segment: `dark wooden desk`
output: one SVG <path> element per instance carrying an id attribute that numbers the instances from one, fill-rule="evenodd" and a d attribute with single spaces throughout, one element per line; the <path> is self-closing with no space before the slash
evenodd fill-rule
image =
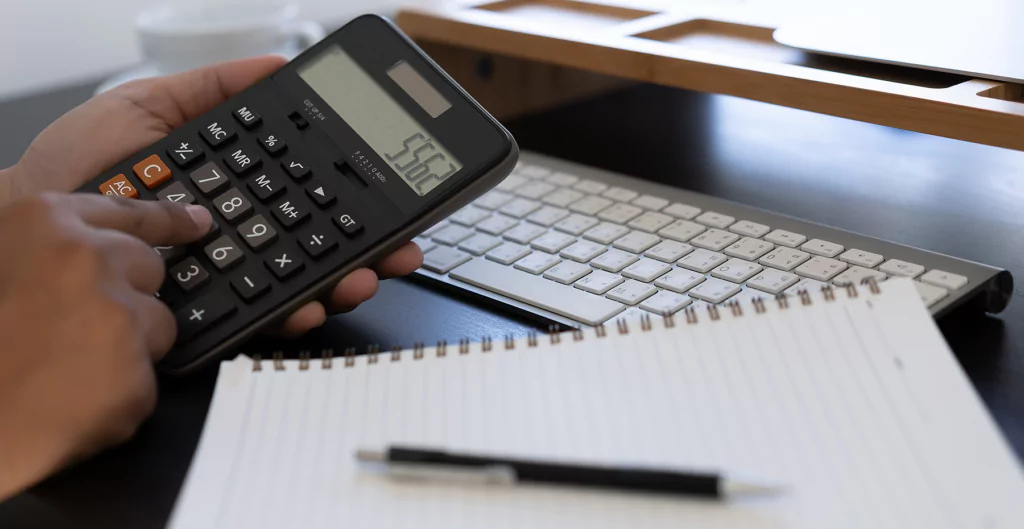
<path id="1" fill-rule="evenodd" d="M 1024 272 L 1024 154 L 921 135 L 747 101 L 653 87 L 642 87 L 508 124 L 523 147 L 630 174 L 661 181 L 823 223 L 1008 268 L 1021 279 Z M 73 468 L 0 507 L 0 527 L 162 527 L 168 517 L 200 433 L 216 373 L 210 371 L 189 380 L 161 380 L 160 403 L 155 415 L 133 441 Z M 327 326 L 293 345 L 266 340 L 251 345 L 249 350 L 268 352 L 286 345 L 292 349 L 353 344 L 408 345 L 414 341 L 527 332 L 532 324 L 467 300 L 455 298 L 410 280 L 387 281 L 378 297 L 351 315 L 333 318 Z M 998 317 L 954 313 L 940 324 L 985 402 L 1019 456 L 1024 455 L 1024 304 L 1016 292 L 1009 309 Z M 0 165 L 12 164 L 34 134 L 64 110 L 88 96 L 88 88 L 68 90 L 0 105 Z M 394 324 L 394 313 L 413 315 L 403 326 Z"/>

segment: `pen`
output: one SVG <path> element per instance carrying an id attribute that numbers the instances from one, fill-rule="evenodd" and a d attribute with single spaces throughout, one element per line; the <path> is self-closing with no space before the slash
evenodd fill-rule
<path id="1" fill-rule="evenodd" d="M 741 496 L 775 494 L 785 490 L 781 486 L 752 481 L 730 479 L 721 473 L 680 471 L 669 469 L 617 466 L 598 466 L 559 462 L 514 459 L 394 446 L 382 451 L 360 449 L 355 453 L 358 462 L 386 464 L 388 476 L 407 479 L 461 481 L 491 484 L 515 484 L 521 482 L 529 482 L 636 491 L 664 493 L 723 499 Z"/>

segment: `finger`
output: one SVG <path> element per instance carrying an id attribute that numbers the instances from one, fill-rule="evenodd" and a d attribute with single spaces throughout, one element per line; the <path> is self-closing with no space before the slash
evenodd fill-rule
<path id="1" fill-rule="evenodd" d="M 130 297 L 131 302 L 150 357 L 154 362 L 160 360 L 173 346 L 177 336 L 177 328 L 175 319 L 171 311 L 164 303 L 152 296 L 137 292 L 133 292 Z"/>
<path id="2" fill-rule="evenodd" d="M 404 276 L 410 274 L 422 265 L 423 259 L 423 253 L 417 244 L 410 241 L 372 267 L 380 279 L 385 279 Z"/>
<path id="3" fill-rule="evenodd" d="M 349 312 L 370 299 L 376 294 L 379 286 L 377 275 L 371 269 L 359 269 L 344 277 L 338 284 L 328 297 L 328 307 L 331 313 Z"/>
<path id="4" fill-rule="evenodd" d="M 123 278 L 135 291 L 151 295 L 158 291 L 163 282 L 165 269 L 163 261 L 152 248 L 138 239 L 125 233 L 112 230 L 102 230 L 96 235 L 97 244 L 100 250 L 117 274 L 117 278 Z"/>
<path id="5" fill-rule="evenodd" d="M 278 327 L 269 332 L 271 335 L 289 338 L 300 336 L 313 329 L 322 326 L 326 321 L 327 314 L 323 305 L 319 302 L 314 301 L 305 305 L 290 316 Z"/>
<path id="6" fill-rule="evenodd" d="M 80 216 L 82 220 L 93 227 L 120 231 L 136 237 L 151 245 L 174 245 L 190 243 L 208 233 L 213 221 L 210 211 L 201 206 L 180 204 L 162 201 L 135 200 L 87 194 L 62 195 L 50 199 L 63 202 L 64 207 Z"/>

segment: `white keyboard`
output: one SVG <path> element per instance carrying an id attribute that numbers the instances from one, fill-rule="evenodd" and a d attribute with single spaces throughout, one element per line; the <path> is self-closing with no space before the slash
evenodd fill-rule
<path id="1" fill-rule="evenodd" d="M 671 314 L 686 308 L 753 297 L 766 298 L 834 285 L 859 284 L 868 277 L 881 281 L 894 276 L 913 278 L 923 301 L 936 317 L 973 298 L 987 312 L 1000 312 L 1008 301 L 1013 282 L 1004 270 L 817 225 L 703 195 L 525 152 L 515 171 L 498 187 L 416 238 L 426 257 L 418 274 L 566 325 L 597 325 L 617 316 L 640 313 Z"/>

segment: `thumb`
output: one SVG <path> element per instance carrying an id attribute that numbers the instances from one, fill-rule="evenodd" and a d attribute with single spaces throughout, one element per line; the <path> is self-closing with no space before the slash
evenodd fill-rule
<path id="1" fill-rule="evenodd" d="M 178 245 L 193 242 L 208 233 L 213 223 L 212 215 L 205 207 L 197 205 L 188 205 L 162 201 L 148 201 L 89 194 L 58 195 L 57 200 L 67 203 L 61 205 L 75 213 L 86 223 L 97 228 L 117 230 L 136 237 L 151 245 Z"/>

